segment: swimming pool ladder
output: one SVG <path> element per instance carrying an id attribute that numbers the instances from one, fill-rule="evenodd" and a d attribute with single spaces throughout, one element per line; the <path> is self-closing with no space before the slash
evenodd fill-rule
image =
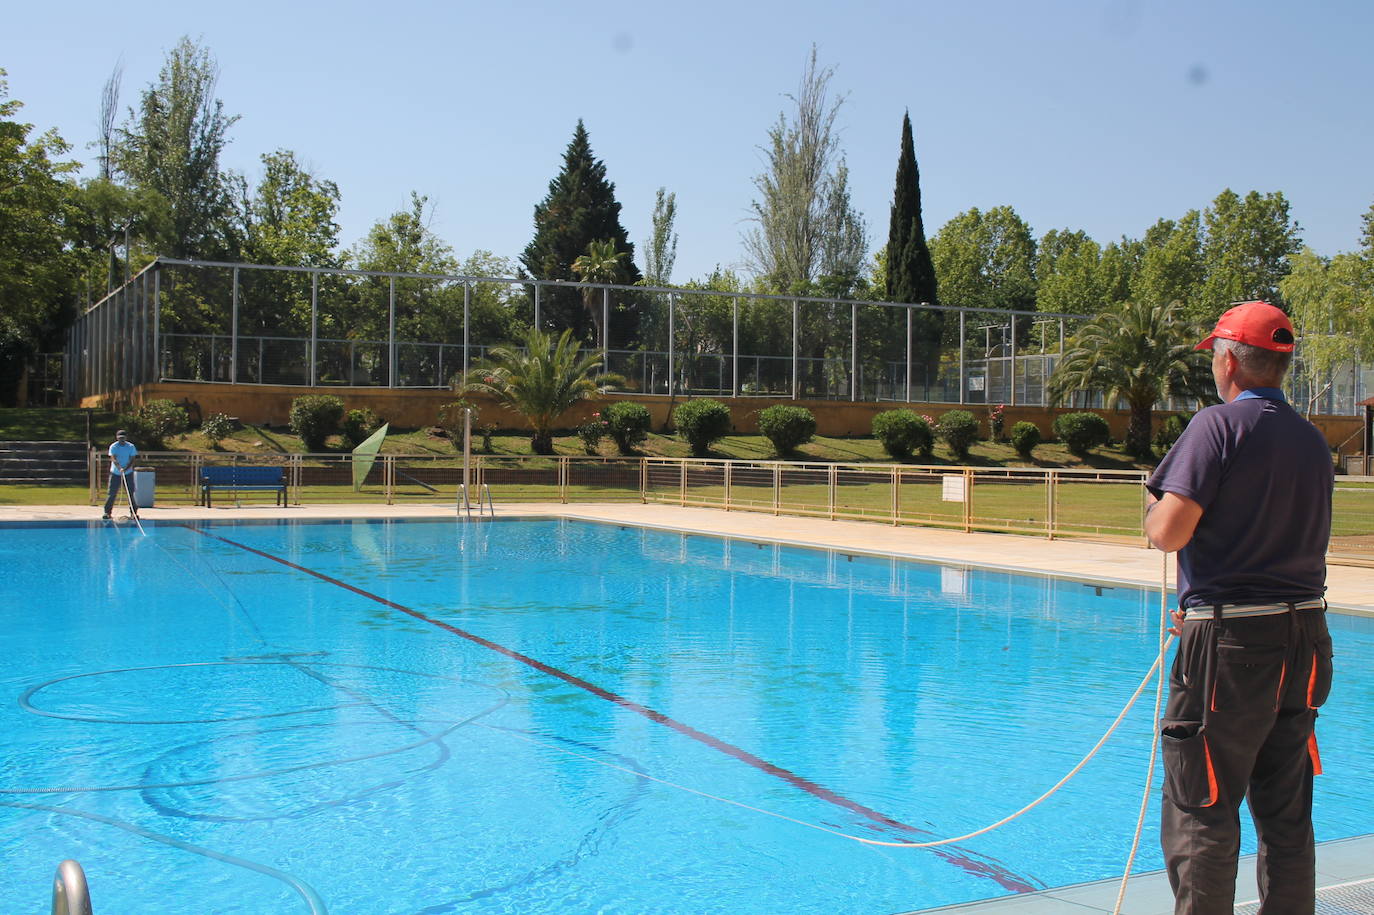
<path id="1" fill-rule="evenodd" d="M 481 483 L 477 493 L 477 505 L 479 518 L 484 514 L 484 505 L 486 513 L 494 518 L 494 506 L 489 487 L 486 483 Z M 468 520 L 472 515 L 472 507 L 468 487 L 464 484 L 459 484 L 458 493 L 458 510 L 461 515 L 465 510 Z"/>
<path id="2" fill-rule="evenodd" d="M 51 915 L 92 915 L 92 911 L 86 879 L 82 868 L 76 860 L 68 859 L 59 863 L 54 879 Z"/>

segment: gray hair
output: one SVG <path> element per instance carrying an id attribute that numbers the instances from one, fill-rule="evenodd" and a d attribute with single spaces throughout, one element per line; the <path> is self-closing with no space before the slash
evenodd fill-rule
<path id="1" fill-rule="evenodd" d="M 1244 377 L 1263 386 L 1279 387 L 1290 366 L 1293 355 L 1292 351 L 1281 352 L 1223 338 L 1214 339 L 1214 349 L 1223 352 L 1230 352 L 1235 358 Z"/>

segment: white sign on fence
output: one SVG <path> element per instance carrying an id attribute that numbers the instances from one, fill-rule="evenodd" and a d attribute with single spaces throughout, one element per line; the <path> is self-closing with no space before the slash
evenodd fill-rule
<path id="1" fill-rule="evenodd" d="M 964 475 L 955 475 L 947 474 L 942 477 L 942 500 L 945 501 L 962 503 L 966 500 L 965 479 Z"/>

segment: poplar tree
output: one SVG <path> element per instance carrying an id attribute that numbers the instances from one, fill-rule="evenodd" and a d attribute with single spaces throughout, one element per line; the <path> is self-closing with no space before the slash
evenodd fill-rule
<path id="1" fill-rule="evenodd" d="M 571 266 L 595 242 L 613 241 L 615 251 L 624 253 L 626 283 L 639 283 L 642 275 L 634 262 L 634 247 L 620 221 L 621 205 L 615 200 L 615 184 L 607 180 L 605 163 L 594 157 L 583 122 L 579 119 L 572 139 L 565 152 L 563 169 L 549 184 L 548 193 L 534 210 L 535 235 L 519 258 L 527 273 L 541 280 L 578 280 Z M 572 329 L 578 341 L 595 344 L 595 326 L 576 289 L 540 288 L 542 329 Z M 639 316 L 634 302 L 618 301 L 611 315 L 610 346 L 623 347 L 635 336 Z"/>
<path id="2" fill-rule="evenodd" d="M 938 289 L 934 265 L 924 232 L 918 167 L 915 156 L 909 112 L 904 114 L 886 257 L 885 291 L 889 302 L 938 304 Z M 913 345 L 928 350 L 939 346 L 943 324 L 943 312 L 914 311 L 912 317 Z"/>

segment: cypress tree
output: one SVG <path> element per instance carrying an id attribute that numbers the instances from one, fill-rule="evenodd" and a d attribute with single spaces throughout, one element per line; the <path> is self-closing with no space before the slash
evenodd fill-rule
<path id="1" fill-rule="evenodd" d="M 909 113 L 904 113 L 900 151 L 896 177 L 887 250 L 886 294 L 889 302 L 938 304 L 937 280 L 922 221 L 920 186 Z M 943 322 L 943 313 L 931 311 L 916 311 L 913 315 L 913 344 L 928 357 L 939 344 Z"/>
<path id="2" fill-rule="evenodd" d="M 594 157 L 583 122 L 579 119 L 572 139 L 565 151 L 563 169 L 549 184 L 548 193 L 534 210 L 535 235 L 519 259 L 528 273 L 537 279 L 577 281 L 571 263 L 587 252 L 591 241 L 614 241 L 617 252 L 625 252 L 626 283 L 637 283 L 642 277 L 634 262 L 634 247 L 620 221 L 621 206 L 614 197 L 615 184 L 607 180 L 605 164 Z M 577 290 L 541 287 L 541 323 L 547 331 L 571 328 L 578 339 L 595 345 L 595 325 Z M 638 324 L 637 304 L 625 296 L 612 299 L 610 346 L 624 347 L 636 336 Z"/>

